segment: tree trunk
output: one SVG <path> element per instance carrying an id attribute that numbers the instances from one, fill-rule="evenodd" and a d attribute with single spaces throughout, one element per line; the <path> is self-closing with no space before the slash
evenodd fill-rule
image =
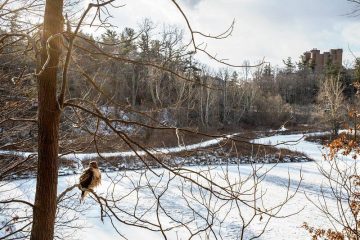
<path id="1" fill-rule="evenodd" d="M 38 155 L 37 178 L 37 182 L 33 215 L 33 223 L 31 233 L 31 240 L 50 240 L 54 238 L 54 229 L 57 204 L 58 155 L 58 140 L 60 111 L 56 96 L 57 71 L 61 49 L 61 35 L 50 41 L 50 60 L 46 67 L 38 77 L 38 102 L 39 106 L 38 113 Z M 46 43 L 49 37 L 54 35 L 63 31 L 63 18 L 62 14 L 63 6 L 63 0 L 46 0 L 42 41 L 41 64 L 43 65 L 48 57 L 46 50 Z"/>
<path id="2" fill-rule="evenodd" d="M 208 87 L 206 90 L 206 100 L 205 115 L 205 121 L 207 128 L 209 125 L 209 104 L 210 94 L 210 90 Z"/>
<path id="3" fill-rule="evenodd" d="M 136 73 L 135 66 L 133 66 L 132 84 L 131 99 L 132 103 L 131 101 L 132 106 L 135 106 L 136 104 L 136 98 L 137 94 L 136 87 Z"/>
<path id="4" fill-rule="evenodd" d="M 227 101 L 227 80 L 225 77 L 224 82 L 224 88 L 223 92 L 224 90 L 223 97 L 223 119 L 222 123 L 225 124 L 227 124 L 227 108 L 228 110 Z"/>

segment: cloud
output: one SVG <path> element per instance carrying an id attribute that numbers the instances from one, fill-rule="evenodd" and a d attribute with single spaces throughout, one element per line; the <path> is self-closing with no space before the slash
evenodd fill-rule
<path id="1" fill-rule="evenodd" d="M 290 0 L 274 0 L 270 1 L 252 0 L 239 0 L 228 1 L 224 1 L 208 0 L 201 3 L 198 7 L 197 17 L 199 26 L 207 31 L 219 31 L 219 29 L 224 29 L 225 25 L 231 20 L 231 16 L 236 18 L 236 25 L 232 38 L 225 40 L 223 44 L 219 43 L 213 44 L 208 48 L 211 49 L 222 57 L 231 59 L 233 62 L 240 63 L 246 59 L 254 61 L 264 58 L 274 64 L 282 65 L 282 59 L 286 59 L 289 55 L 296 61 L 304 51 L 316 48 L 326 51 L 332 48 L 344 48 L 345 54 L 348 55 L 347 42 L 359 42 L 357 36 L 350 37 L 351 33 L 356 30 L 358 24 L 353 25 L 360 20 L 343 16 L 351 10 L 347 2 L 342 0 L 319 0 L 315 1 L 309 0 L 298 1 Z M 343 29 L 349 29 L 343 34 L 341 34 Z"/>
<path id="2" fill-rule="evenodd" d="M 181 0 L 178 2 L 183 3 L 192 8 L 198 5 L 202 0 Z"/>
<path id="3" fill-rule="evenodd" d="M 354 23 L 350 23 L 344 26 L 341 32 L 341 37 L 345 40 L 351 45 L 360 46 L 360 30 L 359 32 L 360 26 L 360 22 L 352 22 Z"/>
<path id="4" fill-rule="evenodd" d="M 259 0 L 178 0 L 179 3 L 188 17 L 194 29 L 207 33 L 219 33 L 226 29 L 234 18 L 237 22 L 232 36 L 228 39 L 216 41 L 212 40 L 198 39 L 198 43 L 204 42 L 208 43 L 208 50 L 222 58 L 227 58 L 232 62 L 238 64 L 248 59 L 254 62 L 264 58 L 276 64 L 282 65 L 282 60 L 289 56 L 296 60 L 305 51 L 316 48 L 326 51 L 332 48 L 343 48 L 345 56 L 349 56 L 348 45 L 356 52 L 360 51 L 360 35 L 358 34 L 360 26 L 360 19 L 344 16 L 350 12 L 352 7 L 346 0 L 273 0 L 269 1 Z M 115 10 L 114 24 L 120 26 L 119 32 L 125 26 L 135 27 L 147 16 L 160 26 L 165 23 L 179 26 L 186 30 L 186 23 L 177 9 L 170 0 L 141 0 L 133 1 L 127 0 L 126 7 Z M 214 64 L 205 57 L 200 57 L 209 64 Z"/>

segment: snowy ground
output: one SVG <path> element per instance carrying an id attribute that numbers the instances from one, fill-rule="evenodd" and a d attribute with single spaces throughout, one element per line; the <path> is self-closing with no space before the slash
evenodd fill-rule
<path id="1" fill-rule="evenodd" d="M 280 135 L 258 139 L 257 142 L 267 144 L 275 144 L 279 147 L 292 149 L 306 154 L 316 162 L 278 164 L 276 166 L 269 164 L 265 168 L 275 167 L 267 175 L 260 187 L 268 192 L 265 199 L 270 205 L 282 201 L 286 192 L 286 185 L 290 179 L 291 186 L 290 192 L 294 191 L 300 180 L 300 170 L 303 180 L 300 187 L 300 191 L 285 207 L 280 213 L 289 214 L 301 210 L 299 214 L 286 218 L 272 219 L 261 239 L 309 239 L 308 233 L 301 227 L 304 221 L 311 225 L 325 227 L 330 225 L 326 219 L 316 207 L 309 202 L 308 197 L 316 201 L 323 185 L 325 194 L 328 190 L 325 185 L 324 177 L 319 173 L 318 166 L 324 164 L 322 155 L 324 150 L 317 144 L 305 141 L 302 134 Z M 152 206 L 154 202 L 152 194 L 149 190 L 139 191 L 140 200 L 136 206 L 136 194 L 127 194 L 132 192 L 134 180 L 141 178 L 138 172 L 128 172 L 112 173 L 105 177 L 101 187 L 95 191 L 99 194 L 104 196 L 111 186 L 115 186 L 115 192 L 124 197 L 119 205 L 120 209 L 128 211 L 144 211 Z M 80 216 L 79 223 L 87 227 L 76 233 L 79 239 L 97 240 L 102 239 L 121 239 L 112 226 L 109 219 L 105 218 L 104 223 L 100 222 L 100 208 L 89 199 L 85 200 L 90 204 L 89 209 L 83 211 L 84 216 Z M 179 217 L 189 218 L 193 215 L 188 210 L 185 202 L 175 197 L 180 194 L 179 186 L 189 187 L 176 179 L 171 182 L 168 190 L 162 199 L 162 203 L 169 212 Z M 13 196 L 32 200 L 35 187 L 35 179 L 14 181 L 4 186 L 0 186 L 0 192 L 5 186 Z M 121 224 L 116 224 L 120 232 L 130 239 L 162 239 L 161 233 L 136 228 Z M 234 212 L 230 211 L 228 218 L 223 222 L 220 230 L 223 235 L 223 239 L 239 239 L 239 221 Z M 228 166 L 229 177 L 234 178 L 239 177 L 239 172 L 244 176 L 251 173 L 252 169 L 250 165 Z M 63 191 L 66 187 L 77 181 L 78 175 L 59 177 L 59 192 Z M 265 223 L 257 219 L 246 231 L 246 239 L 258 233 Z M 167 235 L 168 239 L 188 239 L 187 232 L 183 229 L 171 232 Z M 210 170 L 214 176 L 221 176 L 224 170 L 221 166 Z M 156 221 L 156 217 L 150 212 L 143 215 L 151 221 Z M 327 196 L 329 207 L 335 207 L 335 203 L 331 196 Z M 132 220 L 129 216 L 119 213 L 125 219 Z M 198 167 L 191 167 L 192 170 L 204 170 Z M 114 183 L 109 179 L 116 179 L 120 182 Z M 157 181 L 154 174 L 150 181 Z M 198 211 L 202 212 L 202 206 L 198 205 Z M 351 164 L 351 160 L 345 159 L 346 163 Z M 161 173 L 164 171 L 158 168 L 157 173 Z M 284 146 L 283 142 L 288 142 Z"/>

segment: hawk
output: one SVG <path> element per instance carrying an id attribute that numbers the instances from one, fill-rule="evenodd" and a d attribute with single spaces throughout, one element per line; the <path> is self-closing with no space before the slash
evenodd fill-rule
<path id="1" fill-rule="evenodd" d="M 101 173 L 98 167 L 98 165 L 96 161 L 93 161 L 89 163 L 89 167 L 86 169 L 84 171 L 80 177 L 80 188 L 82 192 L 80 201 L 83 201 L 86 195 L 89 191 L 86 190 L 92 190 L 96 187 L 101 183 Z"/>

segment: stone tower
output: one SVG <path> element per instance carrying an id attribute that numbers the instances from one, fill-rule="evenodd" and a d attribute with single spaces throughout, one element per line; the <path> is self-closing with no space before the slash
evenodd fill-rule
<path id="1" fill-rule="evenodd" d="M 327 64 L 331 64 L 336 67 L 341 68 L 342 66 L 342 58 L 343 50 L 341 49 L 332 49 L 328 52 L 320 53 L 320 50 L 316 49 L 312 49 L 311 51 L 308 51 L 304 53 L 302 57 L 303 61 L 311 67 L 314 71 L 315 72 L 319 72 L 323 71 Z"/>

